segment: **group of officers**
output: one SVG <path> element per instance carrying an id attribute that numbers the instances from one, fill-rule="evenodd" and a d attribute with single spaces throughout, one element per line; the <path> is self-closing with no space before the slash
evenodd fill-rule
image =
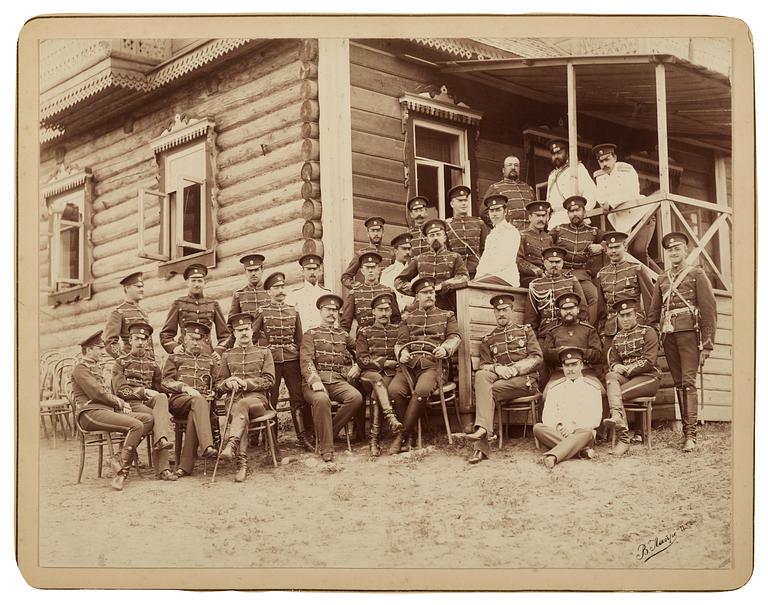
<path id="1" fill-rule="evenodd" d="M 489 298 L 498 325 L 481 340 L 479 367 L 474 377 L 476 413 L 469 464 L 488 459 L 496 404 L 542 391 L 544 408 L 533 434 L 550 449 L 542 459 L 547 467 L 579 454 L 590 457 L 597 427 L 615 428 L 618 441 L 610 453 L 623 456 L 630 447 L 624 401 L 656 394 L 661 376 L 656 363 L 661 340 L 675 385 L 683 426 L 683 452 L 695 449 L 698 400 L 696 376 L 713 347 L 716 318 L 715 298 L 708 278 L 701 268 L 687 264 L 689 238 L 677 231 L 661 238 L 669 264 L 653 285 L 637 257 L 647 262 L 647 241 L 627 252 L 628 232 L 644 219 L 640 234 L 653 219 L 629 209 L 622 216 L 621 203 L 639 197 L 639 187 L 627 186 L 635 169 L 616 160 L 614 145 L 597 145 L 597 186 L 585 175 L 594 190 L 591 201 L 610 209 L 615 231 L 601 232 L 584 218 L 591 202 L 582 191 L 568 191 L 573 181 L 560 178 L 567 163 L 567 143 L 558 139 L 550 143 L 553 164 L 548 197 L 562 196 L 561 210 L 535 198 L 531 187 L 518 179 L 520 162 L 514 155 L 505 159 L 502 180 L 492 185 L 485 196 L 483 218 L 469 216 L 471 190 L 460 184 L 446 194 L 454 215 L 447 220 L 427 219 L 428 199 L 418 195 L 406 203 L 411 228 L 383 245 L 385 219 L 374 216 L 365 221 L 369 242 L 350 262 L 340 280 L 348 292 L 343 299 L 321 285 L 322 259 L 311 253 L 300 258 L 304 283 L 287 293 L 285 274 L 276 271 L 263 279 L 264 256 L 254 253 L 240 258 L 248 283 L 234 292 L 227 319 L 216 301 L 203 295 L 208 269 L 195 263 L 184 270 L 188 293 L 174 301 L 158 337 L 168 355 L 162 368 L 155 362 L 151 325 L 139 303 L 144 296 L 143 274 L 134 272 L 121 280 L 126 300 L 110 313 L 105 327 L 81 342 L 82 356 L 72 375 L 79 425 L 85 430 L 108 430 L 126 433 L 111 486 L 122 489 L 142 437 L 152 434 L 158 478 L 173 481 L 192 474 L 198 449 L 203 457 L 235 461 L 235 481 L 246 480 L 249 420 L 263 416 L 278 400 L 282 380 L 286 384 L 297 443 L 332 463 L 335 436 L 352 420 L 357 440 L 365 438 L 365 398 L 374 402 L 370 431 L 370 453 L 378 457 L 381 414 L 392 437 L 388 450 L 393 456 L 405 449 L 442 372 L 460 347 L 455 291 L 473 282 L 527 287 L 523 324 L 513 322 L 514 295 L 503 293 Z M 172 473 L 168 459 L 171 416 L 188 420 L 181 456 Z M 217 450 L 213 438 L 219 423 L 211 418 L 212 400 L 228 402 L 224 439 Z M 114 358 L 110 386 L 101 373 L 104 351 Z"/>

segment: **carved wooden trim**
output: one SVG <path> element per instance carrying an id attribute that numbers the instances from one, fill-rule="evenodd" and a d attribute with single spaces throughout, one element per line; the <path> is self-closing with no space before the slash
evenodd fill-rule
<path id="1" fill-rule="evenodd" d="M 209 129 L 212 131 L 215 125 L 213 121 L 208 119 L 193 119 L 183 114 L 176 114 L 173 120 L 160 136 L 149 143 L 154 154 L 158 154 L 174 147 L 180 146 L 193 140 L 204 136 L 208 136 Z"/>
<path id="2" fill-rule="evenodd" d="M 478 110 L 474 110 L 464 103 L 456 100 L 448 91 L 447 87 L 443 84 L 438 91 L 428 91 L 420 94 L 406 93 L 400 97 L 399 101 L 403 111 L 403 128 L 407 123 L 410 112 L 418 113 L 430 117 L 473 126 L 477 126 L 482 118 L 483 112 Z"/>
<path id="3" fill-rule="evenodd" d="M 93 178 L 91 168 L 81 170 L 74 167 L 69 167 L 62 163 L 52 175 L 47 184 L 42 190 L 43 199 L 47 200 L 66 191 L 74 189 L 85 184 L 86 180 Z"/>

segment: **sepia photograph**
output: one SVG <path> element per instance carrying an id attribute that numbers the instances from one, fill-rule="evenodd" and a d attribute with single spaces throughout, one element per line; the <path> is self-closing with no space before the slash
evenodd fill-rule
<path id="1" fill-rule="evenodd" d="M 418 20 L 401 31 L 385 18 L 301 19 L 182 17 L 40 18 L 27 23 L 20 36 L 20 108 L 18 294 L 20 372 L 28 378 L 18 423 L 38 439 L 18 445 L 20 566 L 28 583 L 41 587 L 407 589 L 727 589 L 744 584 L 752 570 L 755 216 L 752 52 L 745 23 L 723 18 L 605 18 L 600 37 L 585 36 L 577 17 L 476 19 L 476 38 L 452 19 Z"/>

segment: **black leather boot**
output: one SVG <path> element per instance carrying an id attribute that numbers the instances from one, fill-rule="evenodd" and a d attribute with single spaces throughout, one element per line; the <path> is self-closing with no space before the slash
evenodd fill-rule
<path id="1" fill-rule="evenodd" d="M 684 432 L 685 441 L 682 450 L 684 452 L 690 452 L 694 450 L 696 446 L 697 417 L 698 413 L 698 393 L 695 387 L 685 387 L 683 391 L 685 403 Z"/>
<path id="2" fill-rule="evenodd" d="M 304 422 L 303 413 L 301 409 L 295 409 L 291 408 L 291 414 L 295 429 L 297 442 L 306 452 L 314 452 L 314 448 L 307 438 L 306 434 L 306 430 Z"/>
<path id="3" fill-rule="evenodd" d="M 381 415 L 378 403 L 373 398 L 371 401 L 371 418 L 370 441 L 370 455 L 377 458 L 381 453 L 381 449 L 379 445 L 380 425 L 380 417 Z"/>
<path id="4" fill-rule="evenodd" d="M 116 474 L 111 484 L 112 488 L 118 491 L 123 491 L 124 483 L 127 478 L 136 453 L 135 448 L 128 446 L 124 446 L 120 452 L 120 462 L 121 468 Z"/>
<path id="5" fill-rule="evenodd" d="M 237 454 L 239 452 L 240 440 L 238 437 L 234 437 L 230 436 L 224 446 L 220 454 L 220 459 L 227 461 L 231 461 Z"/>

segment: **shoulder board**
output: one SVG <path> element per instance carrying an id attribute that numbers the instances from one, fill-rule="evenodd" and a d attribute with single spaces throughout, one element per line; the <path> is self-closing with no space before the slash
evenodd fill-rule
<path id="1" fill-rule="evenodd" d="M 617 162 L 615 166 L 615 169 L 620 172 L 634 172 L 634 168 L 629 164 L 624 162 Z"/>
<path id="2" fill-rule="evenodd" d="M 115 361 L 119 361 L 123 362 L 128 361 L 130 357 L 130 353 L 126 353 L 117 357 Z"/>
<path id="3" fill-rule="evenodd" d="M 584 380 L 583 382 L 590 386 L 599 392 L 602 392 L 602 389 L 599 383 L 595 380 Z"/>
<path id="4" fill-rule="evenodd" d="M 604 175 L 605 173 L 603 169 L 598 169 L 593 172 L 593 177 L 598 177 Z"/>
<path id="5" fill-rule="evenodd" d="M 593 325 L 587 322 L 579 320 L 577 324 L 586 326 L 591 329 L 595 329 Z"/>
<path id="6" fill-rule="evenodd" d="M 550 392 L 552 388 L 557 386 L 563 383 L 567 379 L 564 377 L 562 377 L 550 382 L 549 386 Z"/>

